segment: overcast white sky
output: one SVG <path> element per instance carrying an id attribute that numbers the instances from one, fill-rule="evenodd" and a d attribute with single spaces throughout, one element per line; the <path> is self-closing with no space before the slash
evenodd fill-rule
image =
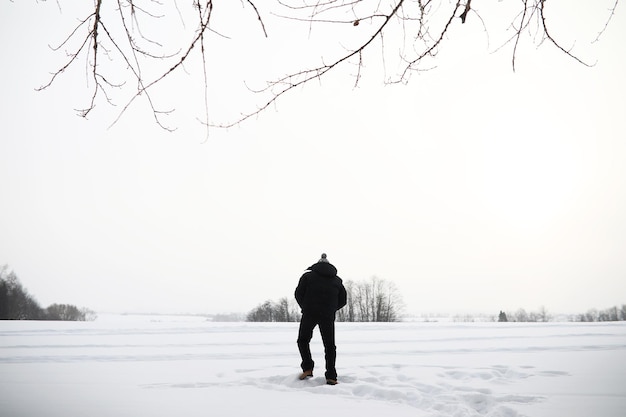
<path id="1" fill-rule="evenodd" d="M 65 29 L 59 22 L 75 16 L 60 15 L 54 2 L 3 2 L 0 6 L 0 92 L 0 265 L 7 263 L 41 304 L 70 303 L 100 311 L 167 312 L 246 312 L 264 300 L 292 295 L 301 273 L 325 251 L 344 279 L 359 280 L 376 276 L 396 283 L 410 312 L 532 310 L 544 305 L 550 312 L 579 312 L 626 303 L 626 9 L 622 3 L 600 42 L 592 43 L 603 26 L 613 1 L 563 7 L 569 15 L 550 17 L 568 45 L 596 66 L 585 68 L 546 43 L 536 50 L 529 36 L 512 73 L 509 48 L 491 55 L 496 42 L 487 43 L 482 25 L 473 19 L 463 26 L 457 21 L 435 69 L 413 77 L 409 85 L 383 86 L 380 77 L 369 77 L 355 90 L 352 79 L 339 77 L 294 92 L 258 118 L 227 131 L 213 130 L 208 141 L 196 118 L 203 110 L 180 104 L 187 96 L 174 90 L 170 94 L 178 109 L 176 133 L 166 133 L 154 124 L 146 108 L 138 104 L 113 127 L 107 129 L 117 112 L 101 103 L 87 122 L 74 114 L 89 99 L 81 72 L 71 73 L 46 92 L 35 92 L 60 61 L 46 46 L 61 40 Z M 240 97 L 223 93 L 210 99 L 232 109 Z M 215 60 L 240 62 L 232 52 Z M 233 84 L 241 66 L 233 64 Z M 257 57 L 251 67 L 268 63 Z"/>

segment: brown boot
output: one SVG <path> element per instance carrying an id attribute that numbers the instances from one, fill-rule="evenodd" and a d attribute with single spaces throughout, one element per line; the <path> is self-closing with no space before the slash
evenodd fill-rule
<path id="1" fill-rule="evenodd" d="M 312 370 L 305 370 L 299 375 L 299 379 L 302 380 L 313 376 L 313 374 Z"/>
<path id="2" fill-rule="evenodd" d="M 333 379 L 327 378 L 326 381 L 327 384 L 330 385 L 337 385 L 338 383 L 339 382 L 335 379 Z"/>

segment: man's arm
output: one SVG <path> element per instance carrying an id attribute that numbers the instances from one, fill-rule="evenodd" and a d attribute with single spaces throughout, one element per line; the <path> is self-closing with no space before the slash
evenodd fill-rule
<path id="1" fill-rule="evenodd" d="M 300 279 L 298 284 L 295 290 L 294 296 L 298 304 L 302 309 L 302 304 L 303 303 L 306 291 L 307 283 L 307 276 L 305 273 Z"/>
<path id="2" fill-rule="evenodd" d="M 338 306 L 337 310 L 341 309 L 343 307 L 347 304 L 347 293 L 345 287 L 344 287 L 342 282 L 340 280 L 340 285 L 338 297 Z"/>

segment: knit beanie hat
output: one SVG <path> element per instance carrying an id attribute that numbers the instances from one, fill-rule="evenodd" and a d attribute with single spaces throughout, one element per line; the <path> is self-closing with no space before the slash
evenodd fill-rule
<path id="1" fill-rule="evenodd" d="M 329 261 L 327 259 L 327 255 L 324 253 L 322 253 L 321 258 L 318 262 L 319 263 L 329 263 Z"/>

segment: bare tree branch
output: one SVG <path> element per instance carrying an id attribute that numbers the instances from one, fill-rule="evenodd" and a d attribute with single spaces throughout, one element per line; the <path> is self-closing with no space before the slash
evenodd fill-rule
<path id="1" fill-rule="evenodd" d="M 259 13 L 257 8 L 254 3 L 250 0 L 246 0 L 247 2 L 254 10 L 261 26 L 263 30 L 263 32 L 266 38 L 268 37 L 268 35 L 263 21 Z"/>
<path id="2" fill-rule="evenodd" d="M 404 2 L 404 0 L 398 0 L 397 4 L 385 18 L 383 22 L 366 42 L 359 47 L 329 64 L 324 64 L 315 68 L 305 70 L 285 76 L 269 83 L 267 87 L 261 91 L 272 91 L 273 95 L 264 105 L 260 106 L 257 110 L 247 114 L 243 114 L 239 119 L 231 123 L 213 125 L 216 127 L 227 128 L 238 124 L 260 113 L 269 107 L 284 94 L 295 88 L 305 84 L 315 79 L 319 79 L 328 72 L 354 56 L 359 55 L 375 40 L 379 37 L 385 27 L 396 14 Z"/>
<path id="3" fill-rule="evenodd" d="M 598 34 L 596 38 L 592 43 L 595 43 L 599 41 L 601 36 L 602 36 L 607 29 L 615 13 L 619 0 L 615 0 L 615 2 L 611 8 L 610 9 L 610 14 L 608 18 L 605 23 L 604 27 L 602 29 Z"/>
<path id="4" fill-rule="evenodd" d="M 172 36 L 161 38 L 149 35 L 156 22 L 165 21 L 171 12 L 163 12 L 168 4 L 155 0 L 117 0 L 113 2 L 94 0 L 93 7 L 71 29 L 61 43 L 51 50 L 66 53 L 65 60 L 38 91 L 48 89 L 69 69 L 83 58 L 86 67 L 89 98 L 86 107 L 78 111 L 80 116 L 87 117 L 99 102 L 114 106 L 123 103 L 112 125 L 116 124 L 139 97 L 143 98 L 158 125 L 168 131 L 176 130 L 164 121 L 175 109 L 161 110 L 157 104 L 157 85 L 180 71 L 186 72 L 185 66 L 192 55 L 201 60 L 202 92 L 198 94 L 204 107 L 200 121 L 206 128 L 213 127 L 229 128 L 243 122 L 272 106 L 284 95 L 314 80 L 320 80 L 339 68 L 354 65 L 354 87 L 358 86 L 365 74 L 366 62 L 373 57 L 381 60 L 385 83 L 407 83 L 414 72 L 433 68 L 433 59 L 449 40 L 447 35 L 455 22 L 468 23 L 468 30 L 473 27 L 467 19 L 470 13 L 478 16 L 487 34 L 487 23 L 475 8 L 477 3 L 470 0 L 276 0 L 271 4 L 248 0 L 239 0 L 246 11 L 252 10 L 255 19 L 246 14 L 239 20 L 223 23 L 237 23 L 237 27 L 244 27 L 253 19 L 260 24 L 264 39 L 268 37 L 267 17 L 285 19 L 290 22 L 307 24 L 310 39 L 319 33 L 339 35 L 322 37 L 325 43 L 321 58 L 306 57 L 304 62 L 287 73 L 283 67 L 276 77 L 265 82 L 262 88 L 248 88 L 257 104 L 230 120 L 213 122 L 210 118 L 210 106 L 221 98 L 211 96 L 209 86 L 220 83 L 210 77 L 215 40 L 231 38 L 215 30 L 212 0 L 193 0 L 180 7 L 176 0 L 171 5 L 173 14 L 178 17 L 181 30 L 178 34 L 188 40 L 175 46 L 167 45 Z M 519 7 L 510 23 L 513 33 L 495 51 L 510 46 L 512 70 L 516 72 L 517 58 L 524 34 L 536 35 L 532 42 L 539 45 L 547 41 L 580 64 L 592 67 L 571 48 L 566 48 L 555 35 L 546 15 L 545 0 L 522 0 L 512 7 Z M 599 41 L 615 13 L 619 0 L 614 0 L 605 24 L 593 42 Z M 191 17 L 193 23 L 188 30 L 185 20 Z M 60 0 L 56 0 L 57 7 L 61 10 Z M 250 72 L 254 73 L 255 67 L 250 65 Z M 245 87 L 252 84 L 244 79 Z M 485 8 L 494 6 L 480 3 Z M 246 51 L 233 51 L 237 55 Z"/>
<path id="5" fill-rule="evenodd" d="M 593 64 L 589 64 L 583 61 L 572 53 L 571 50 L 567 50 L 558 42 L 552 37 L 548 29 L 545 16 L 544 11 L 545 0 L 539 0 L 539 5 L 540 17 L 543 29 L 545 36 L 551 43 L 568 56 L 572 58 L 581 64 L 588 67 L 593 66 Z"/>
<path id="6" fill-rule="evenodd" d="M 465 23 L 467 16 L 467 15 L 471 9 L 471 0 L 467 0 L 463 13 L 459 16 L 461 19 L 463 24 Z"/>

